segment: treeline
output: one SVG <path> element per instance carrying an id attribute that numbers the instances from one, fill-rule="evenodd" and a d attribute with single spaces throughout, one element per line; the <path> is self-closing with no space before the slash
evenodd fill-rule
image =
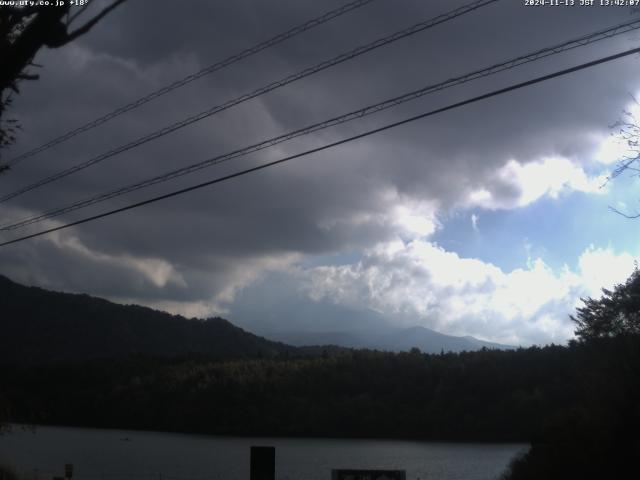
<path id="1" fill-rule="evenodd" d="M 171 359 L 138 358 L 38 366 L 1 366 L 2 390 L 13 421 L 22 422 L 240 435 L 261 435 L 385 437 L 471 441 L 529 441 L 543 444 L 549 433 L 567 423 L 594 434 L 594 446 L 605 439 L 610 443 L 638 421 L 639 405 L 640 339 L 633 335 L 578 344 L 506 351 L 487 350 L 457 354 L 429 355 L 416 350 L 399 354 L 370 351 L 358 351 L 316 358 L 213 361 L 205 358 Z"/>

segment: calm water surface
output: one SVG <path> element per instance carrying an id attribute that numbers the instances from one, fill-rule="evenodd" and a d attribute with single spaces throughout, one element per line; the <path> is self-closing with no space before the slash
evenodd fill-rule
<path id="1" fill-rule="evenodd" d="M 254 445 L 270 445 L 276 447 L 276 477 L 280 480 L 331 480 L 331 468 L 363 468 L 404 469 L 407 473 L 407 480 L 469 480 L 492 479 L 498 477 L 516 454 L 527 447 L 522 444 L 462 444 L 377 440 L 297 439 L 283 438 L 242 438 L 117 430 L 86 429 L 61 427 L 37 427 L 34 432 L 15 427 L 10 434 L 0 436 L 0 463 L 13 465 L 17 470 L 36 480 L 51 480 L 53 475 L 62 475 L 64 463 L 74 463 L 76 480 L 249 480 L 249 446 Z"/>

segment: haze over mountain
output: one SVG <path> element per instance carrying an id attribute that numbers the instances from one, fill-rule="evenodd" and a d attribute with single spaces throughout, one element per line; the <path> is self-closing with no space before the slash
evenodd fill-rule
<path id="1" fill-rule="evenodd" d="M 512 349 L 516 347 L 492 342 L 483 341 L 472 336 L 455 336 L 443 334 L 431 329 L 419 325 L 407 328 L 390 327 L 384 332 L 370 332 L 358 330 L 310 333 L 306 332 L 282 332 L 266 336 L 295 346 L 316 345 L 328 344 L 352 348 L 367 348 L 391 351 L 407 351 L 415 347 L 426 353 L 473 351 L 484 348 L 495 349 Z"/>

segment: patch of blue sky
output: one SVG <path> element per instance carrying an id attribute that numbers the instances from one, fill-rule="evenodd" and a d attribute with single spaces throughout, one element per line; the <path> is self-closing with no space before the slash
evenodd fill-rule
<path id="1" fill-rule="evenodd" d="M 627 176 L 616 180 L 608 186 L 607 191 L 599 194 L 576 192 L 561 194 L 556 198 L 544 197 L 527 206 L 508 210 L 492 210 L 476 209 L 457 213 L 447 218 L 441 218 L 442 226 L 430 239 L 447 250 L 455 252 L 462 257 L 475 258 L 491 263 L 506 271 L 526 267 L 528 260 L 540 258 L 556 271 L 566 265 L 573 269 L 577 268 L 580 255 L 591 246 L 598 248 L 609 248 L 618 253 L 627 252 L 634 256 L 640 255 L 640 218 L 633 220 L 612 212 L 608 207 L 612 206 L 629 213 L 640 213 L 640 179 Z M 472 220 L 472 214 L 477 219 L 475 229 Z"/>

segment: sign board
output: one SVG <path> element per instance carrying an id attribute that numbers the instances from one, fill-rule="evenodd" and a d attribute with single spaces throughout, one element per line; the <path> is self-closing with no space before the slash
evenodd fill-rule
<path id="1" fill-rule="evenodd" d="M 352 469 L 334 469 L 332 472 L 332 480 L 406 480 L 406 471 L 402 470 L 374 470 Z"/>

